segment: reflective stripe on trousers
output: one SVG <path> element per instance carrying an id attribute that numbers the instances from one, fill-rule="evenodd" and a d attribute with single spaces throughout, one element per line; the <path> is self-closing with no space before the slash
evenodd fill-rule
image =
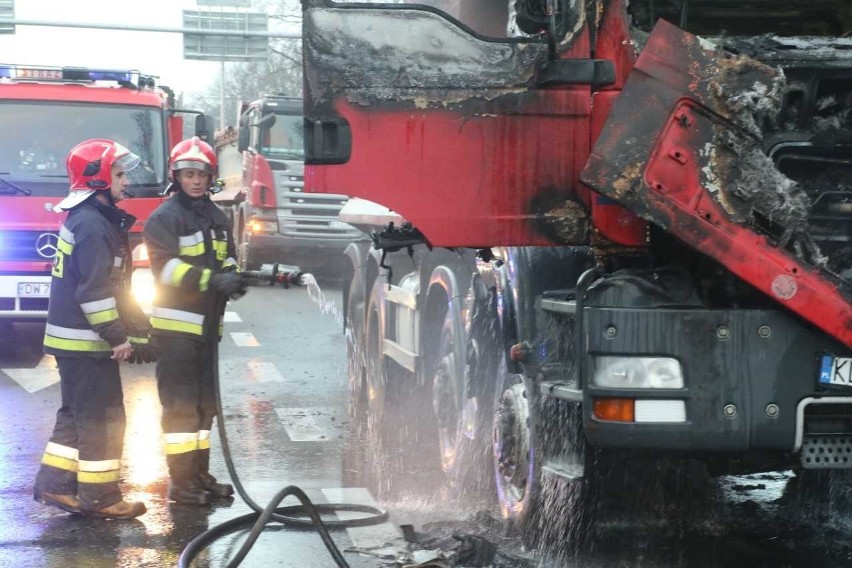
<path id="1" fill-rule="evenodd" d="M 118 363 L 110 359 L 56 357 L 60 375 L 61 405 L 57 413 L 55 426 L 42 458 L 42 464 L 36 477 L 35 487 L 44 492 L 78 495 L 82 509 L 98 509 L 112 505 L 122 499 L 118 483 L 125 427 L 125 415 Z"/>

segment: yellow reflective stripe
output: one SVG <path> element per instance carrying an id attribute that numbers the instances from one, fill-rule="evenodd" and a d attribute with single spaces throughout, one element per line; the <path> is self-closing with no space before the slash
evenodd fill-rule
<path id="1" fill-rule="evenodd" d="M 63 253 L 67 255 L 71 255 L 73 251 L 74 245 L 68 242 L 61 238 L 58 239 L 57 249 Z"/>
<path id="2" fill-rule="evenodd" d="M 198 449 L 198 435 L 196 431 L 192 433 L 164 433 L 165 447 L 165 454 L 172 455 L 190 452 Z"/>
<path id="3" fill-rule="evenodd" d="M 67 458 L 44 453 L 42 458 L 41 463 L 55 468 L 67 471 L 74 472 L 78 471 L 78 461 Z"/>
<path id="4" fill-rule="evenodd" d="M 202 293 L 209 289 L 209 281 L 212 274 L 211 270 L 207 268 L 202 270 L 202 274 L 199 280 L 199 289 Z"/>
<path id="5" fill-rule="evenodd" d="M 95 325 L 119 319 L 119 314 L 116 308 L 93 313 L 84 313 L 87 320 L 91 325 Z"/>
<path id="6" fill-rule="evenodd" d="M 101 472 L 87 472 L 79 471 L 77 477 L 78 483 L 88 483 L 92 484 L 99 483 L 109 483 L 119 481 L 120 473 L 118 469 L 113 471 Z"/>
<path id="7" fill-rule="evenodd" d="M 203 440 L 199 440 L 198 445 L 198 449 L 203 450 L 210 449 L 210 441 L 209 439 L 205 439 Z"/>
<path id="8" fill-rule="evenodd" d="M 153 328 L 161 330 L 182 332 L 189 333 L 196 335 L 203 335 L 203 326 L 198 324 L 191 323 L 155 317 L 151 317 L 150 321 Z"/>
<path id="9" fill-rule="evenodd" d="M 107 351 L 108 352 L 112 350 L 108 343 L 105 341 L 81 340 L 75 339 L 66 339 L 54 337 L 46 334 L 43 343 L 45 346 L 68 351 L 95 352 Z"/>
<path id="10" fill-rule="evenodd" d="M 228 241 L 214 240 L 213 245 L 217 260 L 224 261 L 228 255 L 227 256 L 228 251 L 227 242 Z"/>
<path id="11" fill-rule="evenodd" d="M 239 271 L 237 260 L 232 257 L 228 257 L 223 261 L 222 266 L 223 268 L 232 266 L 238 269 L 236 270 Z"/>
<path id="12" fill-rule="evenodd" d="M 96 461 L 86 460 L 79 460 L 80 471 L 91 472 L 106 472 L 120 469 L 120 459 L 108 459 L 106 460 L 100 460 Z"/>
<path id="13" fill-rule="evenodd" d="M 180 265 L 176 266 L 173 270 L 171 277 L 171 283 L 175 286 L 179 286 L 181 283 L 184 277 L 191 269 L 192 265 L 188 263 L 181 263 Z"/>
<path id="14" fill-rule="evenodd" d="M 133 344 L 148 344 L 149 342 L 149 338 L 145 337 L 140 337 L 128 336 L 128 341 Z"/>
<path id="15" fill-rule="evenodd" d="M 182 256 L 190 256 L 190 257 L 203 255 L 205 251 L 204 241 L 195 244 L 190 246 L 179 246 L 179 255 Z"/>

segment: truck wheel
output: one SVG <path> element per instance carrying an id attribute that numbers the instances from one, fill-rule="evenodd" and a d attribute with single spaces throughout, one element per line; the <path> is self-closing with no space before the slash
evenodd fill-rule
<path id="1" fill-rule="evenodd" d="M 503 381 L 503 388 L 498 391 L 495 398 L 493 417 L 492 443 L 494 476 L 498 502 L 504 518 L 519 527 L 526 523 L 534 507 L 538 473 L 534 448 L 534 420 L 531 412 L 532 408 L 523 379 L 517 375 L 508 375 Z M 505 370 L 505 364 L 501 367 Z"/>

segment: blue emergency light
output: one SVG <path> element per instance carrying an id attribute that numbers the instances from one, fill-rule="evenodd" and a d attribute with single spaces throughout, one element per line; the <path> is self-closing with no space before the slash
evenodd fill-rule
<path id="1" fill-rule="evenodd" d="M 78 67 L 26 66 L 0 64 L 0 79 L 23 80 L 31 80 L 43 82 L 55 81 L 60 82 L 83 82 L 110 81 L 125 85 L 132 85 L 138 87 L 150 87 L 154 86 L 153 78 L 146 76 L 141 76 L 138 71 L 128 70 L 115 70 L 93 69 Z"/>

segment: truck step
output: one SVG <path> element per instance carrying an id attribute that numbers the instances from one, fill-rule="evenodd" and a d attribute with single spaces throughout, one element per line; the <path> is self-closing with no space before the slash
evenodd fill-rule
<path id="1" fill-rule="evenodd" d="M 826 435 L 807 435 L 803 437 L 800 457 L 802 467 L 806 469 L 852 469 L 852 435 Z"/>

